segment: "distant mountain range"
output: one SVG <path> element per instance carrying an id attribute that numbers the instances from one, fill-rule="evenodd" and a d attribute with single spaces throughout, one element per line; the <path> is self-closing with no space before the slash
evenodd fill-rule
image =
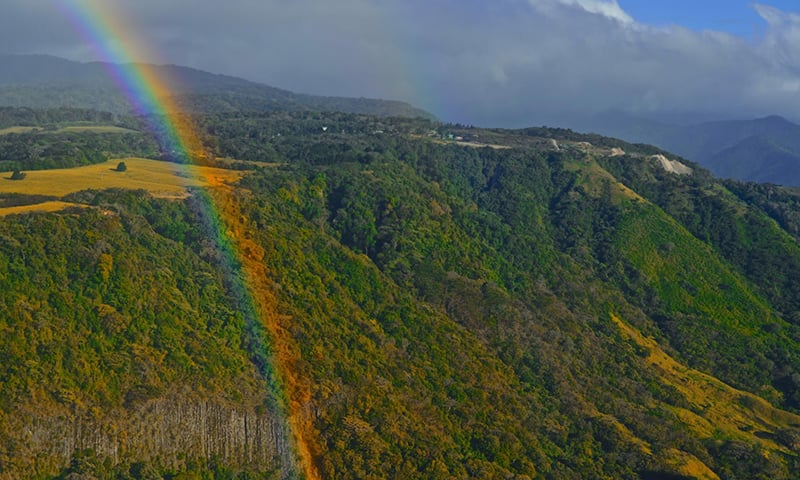
<path id="1" fill-rule="evenodd" d="M 570 125 L 577 130 L 590 131 L 632 142 L 651 144 L 701 164 L 720 177 L 800 187 L 800 126 L 782 117 L 772 116 L 752 120 L 718 121 L 690 124 L 650 119 L 616 112 L 599 115 Z M 384 116 L 435 118 L 430 113 L 404 102 L 378 99 L 316 96 L 293 92 L 242 79 L 174 65 L 153 67 L 186 112 L 209 113 L 251 111 L 305 111 L 357 113 Z M 44 55 L 0 55 L 0 106 L 43 108 L 69 107 L 90 109 L 122 114 L 132 112 L 132 106 L 110 73 L 111 65 L 100 62 L 81 63 Z"/>
<path id="2" fill-rule="evenodd" d="M 417 117 L 432 119 L 434 115 L 404 102 L 375 99 L 318 96 L 297 93 L 242 79 L 174 65 L 155 66 L 157 72 L 181 105 L 189 111 L 204 113 L 231 111 L 336 111 L 384 116 Z M 69 107 L 94 109 L 116 113 L 127 113 L 131 111 L 130 104 L 110 73 L 111 65 L 100 62 L 82 63 L 44 55 L 0 55 L 0 106 L 43 108 Z"/>
<path id="3" fill-rule="evenodd" d="M 687 125 L 680 125 L 616 113 L 595 116 L 584 128 L 633 142 L 652 144 L 699 163 L 721 177 L 750 181 L 796 186 L 800 186 L 800 126 L 782 117 L 772 116 L 750 120 L 718 121 Z"/>

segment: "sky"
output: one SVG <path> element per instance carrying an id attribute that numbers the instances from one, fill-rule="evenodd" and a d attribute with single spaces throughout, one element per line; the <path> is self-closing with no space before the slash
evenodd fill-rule
<path id="1" fill-rule="evenodd" d="M 715 30 L 729 33 L 749 39 L 754 39 L 764 33 L 766 24 L 753 7 L 754 1 L 720 0 L 657 0 L 653 1 L 641 0 L 621 0 L 617 2 L 622 9 L 639 22 L 653 26 L 679 25 L 694 30 Z M 800 11 L 800 2 L 795 0 L 768 1 L 770 6 L 789 12 L 793 10 Z"/>
<path id="2" fill-rule="evenodd" d="M 0 53 L 46 53 L 81 61 L 97 60 L 97 51 L 62 13 L 71 3 L 101 2 L 114 7 L 125 24 L 136 33 L 148 56 L 137 61 L 178 64 L 239 77 L 302 93 L 399 99 L 429 110 L 443 120 L 470 124 L 499 126 L 562 125 L 609 110 L 656 118 L 686 115 L 708 118 L 751 118 L 775 114 L 797 119 L 800 113 L 800 1 L 791 0 L 626 0 L 224 0 L 0 0 Z"/>

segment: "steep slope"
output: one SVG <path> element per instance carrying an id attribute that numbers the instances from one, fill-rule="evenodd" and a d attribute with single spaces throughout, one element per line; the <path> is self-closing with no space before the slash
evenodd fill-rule
<path id="1" fill-rule="evenodd" d="M 306 166 L 269 172 L 265 179 L 247 185 L 255 191 L 275 192 L 267 204 L 284 204 L 280 211 L 252 210 L 261 231 L 297 232 L 278 239 L 263 239 L 280 252 L 274 260 L 299 257 L 279 280 L 287 302 L 306 303 L 324 290 L 293 290 L 308 283 L 299 279 L 310 255 L 322 255 L 336 244 L 329 239 L 291 253 L 296 239 L 314 238 L 321 226 L 354 251 L 366 253 L 381 271 L 466 329 L 513 369 L 521 382 L 543 396 L 544 415 L 535 424 L 554 418 L 569 431 L 582 422 L 593 426 L 586 442 L 598 442 L 600 458 L 617 459 L 615 469 L 604 470 L 586 450 L 576 456 L 565 454 L 579 440 L 538 430 L 560 448 L 550 453 L 553 462 L 536 470 L 560 478 L 572 475 L 633 477 L 671 471 L 763 472 L 788 478 L 792 450 L 792 427 L 799 418 L 758 401 L 743 400 L 744 407 L 725 401 L 710 410 L 696 403 L 703 391 L 718 391 L 720 382 L 707 376 L 694 391 L 684 386 L 685 375 L 666 376 L 660 366 L 642 361 L 640 348 L 632 348 L 614 320 L 621 310 L 639 328 L 658 336 L 676 357 L 759 394 L 773 379 L 741 358 L 757 359 L 765 344 L 748 345 L 756 331 L 774 324 L 789 330 L 791 326 L 770 315 L 768 303 L 752 293 L 753 286 L 676 221 L 623 186 L 591 160 L 548 159 L 539 154 L 438 146 L 424 142 L 405 144 L 395 138 L 391 146 L 381 141 L 367 149 L 377 153 L 359 164 L 336 161 L 340 138 L 319 139 Z M 783 334 L 758 335 L 772 350 L 786 353 L 788 365 L 797 365 L 797 343 Z M 372 282 L 359 282 L 356 289 L 335 288 L 328 301 L 357 296 L 370 303 Z M 336 359 L 341 347 L 311 344 L 321 359 Z M 322 409 L 318 421 L 323 439 L 338 422 Z M 652 261 L 672 263 L 659 252 L 665 247 L 680 261 L 664 271 Z M 689 343 L 668 328 L 676 322 L 698 339 Z M 477 444 L 460 452 L 493 461 Z M 754 398 L 725 386 L 729 399 Z M 761 450 L 782 452 L 762 465 Z M 744 448 L 750 453 L 732 463 L 731 452 Z M 347 271 L 352 278 L 352 268 L 334 262 L 333 272 Z M 332 322 L 345 330 L 351 314 Z M 697 415 L 717 428 L 699 429 Z M 457 464 L 444 461 L 450 475 L 458 475 Z M 326 309 L 319 307 L 310 316 L 324 319 Z M 375 472 L 385 469 L 377 458 L 370 464 Z M 338 458 L 347 472 L 353 459 Z M 383 425 L 378 409 L 371 425 Z M 351 396 L 371 388 L 360 383 Z M 338 472 L 334 462 L 325 473 Z M 669 322 L 657 314 L 672 314 Z"/>
<path id="2" fill-rule="evenodd" d="M 0 284 L 7 305 L 15 306 L 29 291 L 61 321 L 50 328 L 66 339 L 79 338 L 69 319 L 86 319 L 89 342 L 66 341 L 59 369 L 33 369 L 41 354 L 36 307 L 4 324 L 3 355 L 28 370 L 5 370 L 0 378 L 17 392 L 2 404 L 4 445 L 21 445 L 38 454 L 42 476 L 58 471 L 103 476 L 115 471 L 139 478 L 144 467 L 161 476 L 188 472 L 227 479 L 232 471 L 288 476 L 296 454 L 306 478 L 735 478 L 792 479 L 800 468 L 800 403 L 800 337 L 797 318 L 800 246 L 756 201 L 693 164 L 689 174 L 668 173 L 654 155 L 672 156 L 656 149 L 563 130 L 533 129 L 518 131 L 468 129 L 416 120 L 389 120 L 353 114 L 275 114 L 205 116 L 201 123 L 218 154 L 271 163 L 248 172 L 236 186 L 218 183 L 176 203 L 121 192 L 85 193 L 68 198 L 87 205 L 84 211 L 6 217 L 0 224 L 16 242 L 3 251 Z M 117 458 L 101 443 L 87 445 L 95 452 L 53 451 L 23 439 L 12 419 L 29 404 L 31 419 L 65 402 L 49 385 L 69 384 L 85 411 L 126 415 L 169 398 L 161 389 L 127 405 L 121 392 L 136 391 L 135 372 L 149 372 L 145 386 L 186 385 L 196 402 L 243 408 L 297 440 L 269 443 L 281 461 L 248 463 L 230 452 L 215 464 L 202 443 L 185 451 L 192 461 L 176 458 L 171 423 L 160 423 L 165 455 L 136 454 L 128 447 Z M 99 304 L 107 304 L 130 319 L 116 335 L 91 326 Z M 144 347 L 162 363 L 103 363 L 104 358 Z M 20 450 L 5 447 L 1 474 L 19 477 Z M 114 260 L 72 264 L 99 248 Z M 792 204 L 776 194 L 769 198 L 776 213 Z M 137 433 L 136 427 L 115 423 L 115 428 Z M 115 349 L 90 349 L 114 341 Z M 72 301 L 56 303 L 61 291 Z M 143 281 L 121 283 L 132 274 Z"/>
<path id="3" fill-rule="evenodd" d="M 0 341 L 2 392 L 0 399 L 0 478 L 46 478 L 72 461 L 70 473 L 100 474 L 111 466 L 123 473 L 143 462 L 168 471 L 206 468 L 273 471 L 275 478 L 290 478 L 293 467 L 293 451 L 278 398 L 256 367 L 258 354 L 247 348 L 253 336 L 246 311 L 233 293 L 218 246 L 209 242 L 207 229 L 196 213 L 175 202 L 146 200 L 140 192 L 85 194 L 78 199 L 98 206 L 66 214 L 8 216 L 0 222 L 0 278 L 2 282 L 0 329 L 4 332 Z M 183 243 L 193 243 L 197 252 Z"/>

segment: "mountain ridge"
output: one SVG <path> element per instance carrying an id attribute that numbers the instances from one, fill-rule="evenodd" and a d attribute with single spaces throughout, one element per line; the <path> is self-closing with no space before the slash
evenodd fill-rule
<path id="1" fill-rule="evenodd" d="M 432 114 L 404 102 L 392 100 L 321 96 L 297 93 L 232 76 L 212 73 L 189 67 L 169 65 L 146 65 L 160 76 L 162 81 L 184 110 L 196 113 L 209 113 L 217 111 L 257 110 L 338 111 L 379 115 L 433 118 Z M 130 113 L 132 109 L 107 71 L 117 66 L 102 61 L 82 63 L 47 55 L 0 55 L 0 105 L 20 107 L 51 108 L 63 107 L 88 108 L 120 114 Z"/>
<path id="2" fill-rule="evenodd" d="M 681 124 L 665 122 L 619 113 L 608 113 L 587 121 L 582 128 L 631 141 L 655 145 L 699 163 L 721 177 L 748 181 L 765 182 L 800 187 L 800 125 L 778 115 L 773 115 L 747 120 L 732 120 L 710 121 L 694 124 Z M 760 148 L 753 148 L 756 143 Z"/>

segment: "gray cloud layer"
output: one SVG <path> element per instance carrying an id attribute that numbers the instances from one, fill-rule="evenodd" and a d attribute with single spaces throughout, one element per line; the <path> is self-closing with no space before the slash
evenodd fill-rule
<path id="1" fill-rule="evenodd" d="M 795 117 L 800 109 L 800 16 L 762 5 L 753 6 L 768 24 L 762 38 L 754 42 L 719 32 L 696 32 L 676 26 L 657 28 L 637 23 L 612 0 L 336 0 L 227 0 L 223 2 L 199 0 L 104 0 L 108 4 L 120 3 L 158 57 L 141 60 L 175 63 L 240 76 L 296 91 L 332 95 L 369 96 L 407 100 L 432 111 L 447 120 L 508 126 L 551 123 L 610 109 L 649 114 L 695 112 L 728 117 L 779 114 Z M 0 22 L 0 48 L 10 52 L 52 53 L 83 60 L 91 59 L 91 51 L 59 12 L 54 0 L 3 0 Z"/>

